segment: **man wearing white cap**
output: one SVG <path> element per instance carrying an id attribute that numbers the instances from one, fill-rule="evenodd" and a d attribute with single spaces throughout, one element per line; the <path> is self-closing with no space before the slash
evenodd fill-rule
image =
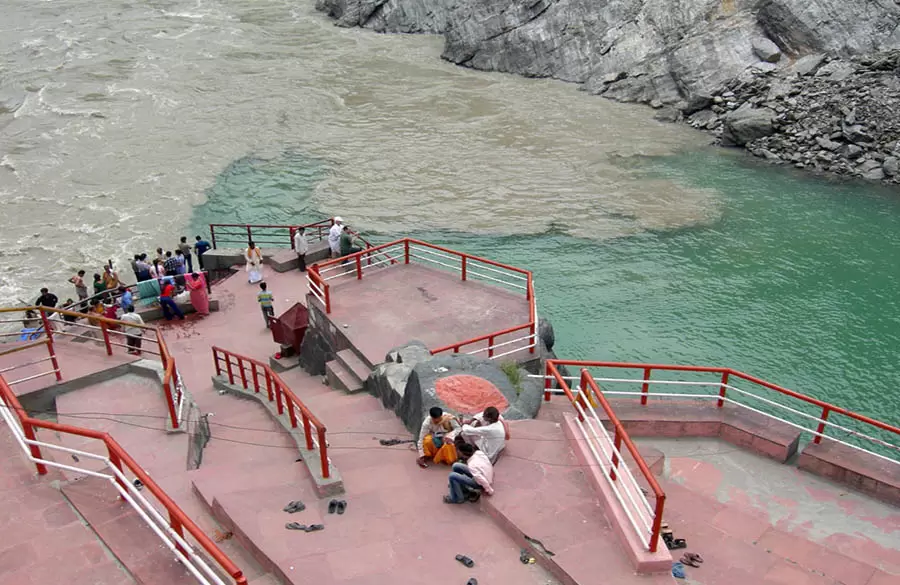
<path id="1" fill-rule="evenodd" d="M 332 258 L 336 258 L 340 257 L 340 239 L 342 231 L 343 221 L 341 217 L 337 216 L 333 218 L 333 224 L 329 231 L 328 240 Z"/>

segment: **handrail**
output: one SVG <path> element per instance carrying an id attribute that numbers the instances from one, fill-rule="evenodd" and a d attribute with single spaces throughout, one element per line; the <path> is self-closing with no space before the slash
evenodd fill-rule
<path id="1" fill-rule="evenodd" d="M 184 395 L 182 383 L 176 367 L 174 358 L 169 351 L 161 331 L 156 327 L 143 324 L 134 324 L 97 315 L 87 314 L 60 308 L 40 306 L 27 306 L 23 307 L 0 308 L 0 314 L 8 313 L 34 311 L 39 313 L 43 322 L 44 332 L 47 336 L 46 342 L 58 381 L 62 380 L 61 374 L 54 348 L 54 331 L 47 314 L 56 314 L 88 319 L 92 322 L 99 323 L 107 354 L 111 356 L 113 352 L 112 346 L 121 344 L 114 344 L 109 337 L 109 326 L 116 328 L 137 328 L 152 331 L 159 349 L 160 358 L 163 369 L 163 380 L 162 385 L 172 427 L 177 430 L 180 426 Z M 87 325 L 75 324 L 86 328 Z"/>
<path id="2" fill-rule="evenodd" d="M 46 474 L 48 466 L 80 472 L 110 480 L 126 501 L 134 507 L 141 516 L 194 575 L 202 583 L 221 582 L 218 577 L 194 551 L 184 538 L 185 529 L 196 541 L 234 581 L 235 585 L 246 585 L 247 581 L 241 570 L 180 508 L 109 433 L 34 418 L 26 414 L 14 393 L 1 374 L 0 376 L 0 397 L 4 403 L 0 407 L 3 416 L 29 460 L 35 463 L 39 474 Z M 35 427 L 55 432 L 79 436 L 102 441 L 107 448 L 108 456 L 99 456 L 92 453 L 65 448 L 37 440 L 34 431 Z M 112 476 L 90 471 L 44 459 L 41 452 L 41 446 L 104 461 L 113 472 Z M 169 516 L 167 525 L 157 511 L 138 491 L 122 472 L 123 463 L 165 509 Z M 13 411 L 22 428 L 17 428 L 14 422 L 6 416 Z"/>
<path id="3" fill-rule="evenodd" d="M 900 437 L 900 428 L 815 398 L 791 390 L 731 368 L 718 367 L 620 362 L 557 360 L 551 360 L 557 365 L 638 370 L 643 370 L 642 379 L 592 378 L 597 381 L 632 383 L 641 387 L 640 391 L 624 392 L 605 390 L 607 395 L 623 395 L 639 397 L 641 405 L 646 405 L 649 397 L 692 397 L 716 400 L 717 407 L 721 408 L 727 403 L 755 412 L 812 434 L 814 444 L 820 444 L 823 438 L 900 465 L 900 459 L 891 458 L 825 434 L 830 427 L 877 444 L 899 450 L 899 446 L 829 421 L 829 414 L 840 415 Z M 822 409 L 820 416 L 808 414 L 791 407 L 736 387 L 732 382 L 735 378 L 744 380 L 793 399 Z M 773 408 L 788 412 L 794 415 L 812 420 L 817 426 L 813 429 L 784 419 L 731 398 L 728 391 L 754 399 Z M 654 370 L 664 371 L 706 373 L 716 374 L 718 378 L 715 382 L 704 382 L 656 380 L 650 378 Z M 711 394 L 651 393 L 650 386 L 657 384 L 716 387 L 717 391 Z M 545 379 L 545 401 L 550 397 L 550 377 Z"/>
<path id="4" fill-rule="evenodd" d="M 537 313 L 532 273 L 527 270 L 458 251 L 412 238 L 403 238 L 369 248 L 340 258 L 327 260 L 313 265 L 307 274 L 310 293 L 322 303 L 327 314 L 331 314 L 332 306 L 329 280 L 347 275 L 355 275 L 356 279 L 362 279 L 364 275 L 363 257 L 368 256 L 370 266 L 372 255 L 384 254 L 388 259 L 377 264 L 390 261 L 389 265 L 400 264 L 401 260 L 393 258 L 385 252 L 402 246 L 403 252 L 402 264 L 408 264 L 415 259 L 429 261 L 454 270 L 458 267 L 434 259 L 424 258 L 415 254 L 417 247 L 437 251 L 439 256 L 446 258 L 456 257 L 460 259 L 459 271 L 461 280 L 468 281 L 471 274 L 480 275 L 471 270 L 470 263 L 475 262 L 518 274 L 517 278 L 525 281 L 524 285 L 511 283 L 484 275 L 480 276 L 525 290 L 525 295 L 529 305 L 529 317 L 527 322 L 513 327 L 485 334 L 431 350 L 432 355 L 449 351 L 459 353 L 461 348 L 488 341 L 488 347 L 468 352 L 472 354 L 488 351 L 488 358 L 494 359 L 527 349 L 531 354 L 535 353 L 537 342 Z M 528 329 L 528 336 L 512 341 L 527 341 L 527 345 L 494 355 L 496 349 L 511 342 L 494 343 L 501 336 Z M 350 265 L 356 270 L 323 278 L 323 273 Z"/>
<path id="5" fill-rule="evenodd" d="M 273 224 L 235 224 L 213 223 L 209 224 L 212 248 L 217 249 L 219 243 L 240 243 L 244 245 L 252 241 L 256 243 L 279 244 L 283 242 L 278 234 L 257 234 L 257 238 L 253 238 L 253 230 L 287 230 L 287 239 L 284 243 L 294 249 L 293 237 L 296 230 L 301 227 L 308 229 L 315 229 L 318 239 L 322 240 L 328 233 L 322 229 L 330 228 L 334 222 L 332 218 L 306 224 L 277 225 Z M 241 232 L 226 232 L 222 228 L 240 228 Z M 222 236 L 229 236 L 233 237 L 238 235 L 242 237 L 238 240 L 229 239 L 225 240 Z M 259 239 L 273 236 L 273 241 Z M 215 229 L 219 229 L 218 238 Z"/>
<path id="6" fill-rule="evenodd" d="M 327 453 L 326 427 L 293 392 L 289 387 L 269 365 L 261 361 L 226 350 L 214 345 L 212 351 L 217 375 L 222 375 L 223 369 L 222 360 L 231 385 L 235 383 L 238 376 L 244 389 L 248 389 L 252 385 L 255 393 L 259 394 L 264 387 L 270 402 L 276 402 L 278 415 L 282 415 L 286 404 L 292 429 L 298 427 L 298 420 L 296 410 L 300 410 L 300 417 L 306 442 L 306 448 L 311 451 L 315 448 L 319 450 L 322 478 L 330 478 L 330 462 Z M 315 427 L 317 437 L 313 438 L 311 425 Z M 260 385 L 259 375 L 263 375 L 264 385 Z M 239 367 L 239 372 L 234 372 L 233 365 Z M 243 362 L 249 363 L 249 373 Z M 231 358 L 236 359 L 236 364 L 232 362 Z"/>
<path id="7" fill-rule="evenodd" d="M 666 495 L 610 405 L 599 389 L 586 368 L 581 371 L 581 391 L 576 399 L 566 380 L 556 367 L 561 361 L 551 359 L 546 362 L 546 380 L 555 379 L 576 411 L 580 428 L 585 432 L 581 422 L 585 422 L 585 407 L 591 414 L 596 428 L 602 428 L 602 423 L 588 402 L 584 400 L 584 392 L 592 393 L 602 407 L 614 430 L 614 438 L 610 443 L 608 435 L 604 435 L 611 455 L 609 472 L 605 474 L 638 536 L 650 552 L 656 552 L 660 536 Z M 637 491 L 637 497 L 643 500 L 646 512 L 650 507 L 635 481 L 633 476 L 621 456 L 620 446 L 623 442 L 653 492 L 655 499 L 652 522 L 649 526 L 649 538 L 645 539 L 646 535 L 636 523 L 616 485 L 621 476 L 617 474 L 620 464 L 625 471 L 625 475 L 638 490 L 625 486 L 621 487 L 635 507 L 632 492 Z M 584 434 L 596 458 L 597 454 L 587 434 Z M 593 437 L 599 441 L 600 437 L 594 432 Z M 606 450 L 601 444 L 602 451 L 606 456 Z"/>

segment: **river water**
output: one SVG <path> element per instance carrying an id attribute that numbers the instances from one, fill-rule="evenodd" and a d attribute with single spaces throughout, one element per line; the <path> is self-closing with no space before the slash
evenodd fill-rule
<path id="1" fill-rule="evenodd" d="M 0 295 L 30 301 L 44 283 L 69 297 L 65 278 L 82 266 L 91 273 L 109 257 L 123 264 L 133 252 L 173 246 L 179 236 L 204 232 L 209 221 L 295 223 L 340 213 L 360 229 L 386 239 L 407 233 L 534 269 L 541 313 L 555 322 L 559 354 L 568 357 L 730 365 L 790 387 L 898 421 L 898 266 L 900 209 L 895 194 L 860 185 L 836 185 L 753 164 L 744 157 L 705 148 L 706 137 L 684 127 L 653 122 L 650 111 L 589 96 L 564 83 L 469 71 L 440 61 L 440 38 L 381 34 L 336 28 L 308 2 L 183 0 L 139 2 L 69 0 L 65 3 L 6 0 L 0 30 L 0 197 L 4 209 L 0 239 Z"/>

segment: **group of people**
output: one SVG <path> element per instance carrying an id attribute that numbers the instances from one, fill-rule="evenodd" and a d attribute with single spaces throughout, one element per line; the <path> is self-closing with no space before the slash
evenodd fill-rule
<path id="1" fill-rule="evenodd" d="M 478 501 L 482 493 L 493 495 L 493 467 L 510 437 L 509 426 L 496 407 L 491 406 L 468 420 L 444 412 L 442 408 L 436 406 L 431 408 L 421 426 L 417 443 L 417 462 L 420 467 L 428 467 L 428 461 L 451 466 L 448 482 L 449 495 L 444 496 L 444 503 L 459 504 Z"/>

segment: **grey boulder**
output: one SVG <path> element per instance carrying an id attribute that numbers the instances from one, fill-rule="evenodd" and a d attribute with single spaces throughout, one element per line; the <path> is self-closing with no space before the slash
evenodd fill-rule
<path id="1" fill-rule="evenodd" d="M 775 117 L 775 112 L 768 108 L 755 108 L 748 104 L 744 104 L 739 108 L 725 115 L 723 119 L 724 127 L 722 138 L 723 145 L 730 146 L 742 146 L 754 140 L 771 135 L 774 131 L 773 121 Z"/>

